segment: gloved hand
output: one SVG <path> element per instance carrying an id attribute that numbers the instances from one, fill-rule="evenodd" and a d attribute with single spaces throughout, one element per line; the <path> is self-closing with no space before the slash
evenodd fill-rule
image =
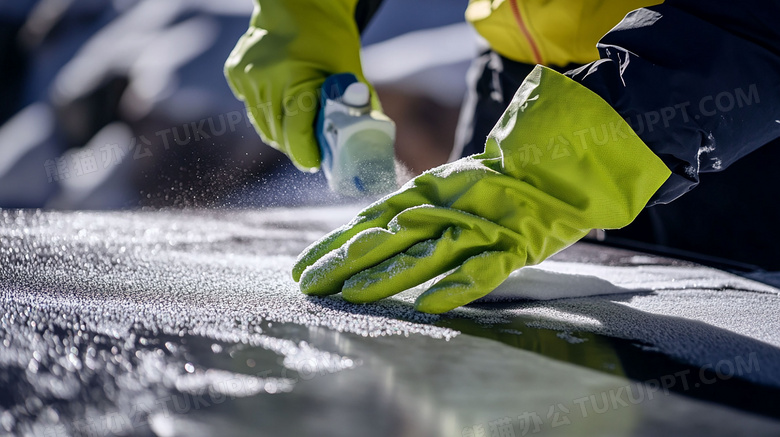
<path id="1" fill-rule="evenodd" d="M 363 75 L 359 56 L 360 46 L 359 32 L 354 17 L 357 0 L 257 0 L 248 30 L 238 42 L 225 64 L 225 74 L 235 95 L 245 102 L 251 119 L 263 141 L 286 154 L 300 170 L 315 171 L 320 165 L 319 151 L 314 132 L 314 123 L 318 108 L 319 98 L 318 91 L 325 78 L 332 74 L 348 72 L 356 75 L 359 80 L 367 83 Z M 380 110 L 378 99 L 372 89 L 372 104 L 375 110 Z"/>
<path id="2" fill-rule="evenodd" d="M 415 178 L 398 191 L 363 210 L 354 220 L 306 249 L 293 267 L 293 277 L 307 295 L 327 295 L 340 292 L 348 302 L 370 302 L 389 296 L 450 272 L 417 298 L 415 308 L 426 313 L 442 313 L 488 294 L 515 269 L 537 263 L 580 239 L 592 228 L 618 228 L 630 224 L 671 172 L 645 145 L 618 114 L 596 94 L 572 80 L 545 67 L 537 66 L 524 82 L 486 142 L 486 152 L 435 168 Z"/>

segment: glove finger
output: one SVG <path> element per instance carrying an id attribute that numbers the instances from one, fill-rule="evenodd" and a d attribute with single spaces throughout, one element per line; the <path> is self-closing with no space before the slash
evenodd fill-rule
<path id="1" fill-rule="evenodd" d="M 465 259 L 482 252 L 493 243 L 482 238 L 480 242 L 476 235 L 462 235 L 470 233 L 455 226 L 446 229 L 440 238 L 423 241 L 412 246 L 407 250 L 375 266 L 359 272 L 345 282 L 342 293 L 345 300 L 355 303 L 372 302 L 398 293 L 423 283 L 460 265 Z"/>
<path id="2" fill-rule="evenodd" d="M 402 291 L 409 284 L 413 286 L 455 267 L 470 256 L 480 253 L 489 248 L 496 250 L 511 250 L 519 236 L 513 232 L 482 218 L 451 209 L 425 205 L 407 209 L 388 222 L 387 228 L 374 228 L 361 232 L 341 247 L 325 255 L 301 275 L 301 290 L 307 294 L 332 294 L 344 290 L 346 280 L 366 270 L 365 276 L 374 286 L 366 293 L 361 292 L 361 275 L 347 287 L 347 299 L 353 298 L 357 301 L 370 301 Z M 414 249 L 410 257 L 396 257 L 421 242 L 431 239 L 432 253 L 421 246 Z M 396 267 L 406 271 L 403 278 L 390 279 L 395 276 L 392 271 Z M 389 279 L 391 283 L 387 288 L 381 279 Z M 394 267 L 396 260 L 401 264 Z M 421 265 L 416 265 L 415 261 L 420 261 Z"/>
<path id="3" fill-rule="evenodd" d="M 312 244 L 301 253 L 296 260 L 292 270 L 293 279 L 298 282 L 303 272 L 327 254 L 339 248 L 359 233 L 372 228 L 384 228 L 393 216 L 387 218 L 388 214 L 386 209 L 379 208 L 378 205 L 372 205 L 357 215 L 351 222 L 336 229 Z"/>
<path id="4" fill-rule="evenodd" d="M 436 232 L 435 228 L 427 228 L 406 229 L 402 232 L 395 232 L 382 228 L 371 228 L 360 233 L 339 248 L 326 254 L 303 272 L 300 278 L 300 288 L 303 293 L 309 295 L 328 295 L 340 292 L 345 281 L 357 273 L 392 257 L 421 240 L 430 239 L 432 232 Z"/>
<path id="5" fill-rule="evenodd" d="M 319 106 L 318 95 L 316 91 L 323 80 L 316 80 L 306 82 L 287 90 L 282 100 L 282 122 L 285 151 L 296 167 L 303 171 L 316 171 L 320 165 L 320 153 L 315 134 L 315 121 Z"/>
<path id="6" fill-rule="evenodd" d="M 489 222 L 454 210 L 426 205 L 405 209 L 393 218 L 385 227 L 373 227 L 360 232 L 339 247 L 325 253 L 313 262 L 308 254 L 294 267 L 294 274 L 305 263 L 312 263 L 300 275 L 300 288 L 304 294 L 325 295 L 340 292 L 345 281 L 359 272 L 372 267 L 399 254 L 413 245 L 422 241 L 440 237 L 446 228 L 453 225 L 468 228 L 472 227 L 475 220 Z M 354 232 L 354 227 L 341 234 L 337 233 L 330 237 L 326 237 L 326 245 L 332 240 L 341 238 L 350 232 Z M 316 252 L 320 252 L 324 249 L 315 247 Z M 379 221 L 386 214 L 380 214 Z"/>
<path id="7" fill-rule="evenodd" d="M 386 228 L 389 222 L 401 212 L 414 205 L 421 205 L 427 203 L 425 198 L 416 187 L 407 187 L 387 196 L 364 209 L 349 223 L 333 231 L 308 247 L 301 253 L 295 263 L 292 272 L 293 278 L 297 283 L 305 270 L 331 251 L 336 250 L 359 233 L 371 228 Z"/>
<path id="8" fill-rule="evenodd" d="M 406 251 L 376 266 L 360 272 L 345 282 L 342 292 L 345 299 L 355 303 L 371 302 L 400 292 L 423 283 L 460 265 L 471 257 L 488 251 L 507 252 L 515 250 L 519 236 L 512 231 L 487 220 L 460 212 L 453 214 L 451 209 L 441 209 L 438 213 L 448 212 L 447 217 L 441 222 L 455 225 L 446 229 L 439 239 L 424 241 L 416 244 Z M 427 210 L 414 210 L 409 213 L 413 213 L 431 215 Z"/>
<path id="9" fill-rule="evenodd" d="M 439 314 L 469 303 L 490 293 L 508 277 L 511 272 L 523 266 L 525 258 L 514 253 L 503 251 L 490 251 L 471 257 L 454 271 L 435 284 L 417 298 L 414 309 L 426 313 Z"/>

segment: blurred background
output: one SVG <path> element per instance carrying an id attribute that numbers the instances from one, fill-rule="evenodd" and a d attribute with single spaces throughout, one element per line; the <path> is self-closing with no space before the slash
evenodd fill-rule
<path id="1" fill-rule="evenodd" d="M 0 0 L 0 208 L 107 209 L 178 207 L 254 207 L 315 205 L 349 201 L 332 196 L 321 173 L 307 175 L 296 170 L 281 153 L 263 144 L 249 122 L 242 103 L 233 96 L 222 74 L 223 64 L 239 37 L 246 31 L 253 4 L 251 0 Z M 452 149 L 471 62 L 486 46 L 462 17 L 468 0 L 386 0 L 362 36 L 364 73 L 376 87 L 386 112 L 397 124 L 396 157 L 416 174 L 447 161 Z M 700 187 L 668 206 L 646 209 L 630 227 L 607 233 L 608 242 L 633 245 L 636 241 L 749 263 L 741 270 L 779 270 L 780 210 L 771 200 L 773 189 L 780 184 L 780 173 L 760 171 L 770 162 L 776 162 L 780 147 L 764 147 L 720 173 L 703 174 Z"/>
<path id="2" fill-rule="evenodd" d="M 287 206 L 333 202 L 321 174 L 306 175 L 296 171 L 283 155 L 263 144 L 249 123 L 242 103 L 233 97 L 222 74 L 223 63 L 248 24 L 252 0 L 113 0 L 19 0 L 0 4 L 0 208 L 105 209 L 145 207 L 216 207 Z M 416 173 L 445 162 L 451 151 L 461 102 L 465 93 L 467 68 L 479 50 L 478 38 L 462 16 L 468 0 L 386 1 L 363 36 L 363 59 L 366 77 L 375 84 L 387 114 L 397 122 L 397 157 Z"/>

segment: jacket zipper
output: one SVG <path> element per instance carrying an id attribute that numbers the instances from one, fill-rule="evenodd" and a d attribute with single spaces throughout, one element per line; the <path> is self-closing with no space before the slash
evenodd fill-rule
<path id="1" fill-rule="evenodd" d="M 520 0 L 510 0 L 510 3 L 515 20 L 517 23 L 519 28 L 529 44 L 532 50 L 535 62 L 538 64 L 543 64 L 541 53 L 538 46 L 535 41 L 526 25 L 523 20 L 517 3 Z"/>

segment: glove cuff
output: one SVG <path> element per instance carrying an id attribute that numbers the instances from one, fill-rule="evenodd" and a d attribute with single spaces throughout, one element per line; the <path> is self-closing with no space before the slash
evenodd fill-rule
<path id="1" fill-rule="evenodd" d="M 499 158 L 496 170 L 525 182 L 569 206 L 560 215 L 570 215 L 568 221 L 571 226 L 582 229 L 624 227 L 634 220 L 671 173 L 664 163 L 650 150 L 616 111 L 595 93 L 571 79 L 549 68 L 537 66 L 518 89 L 512 101 L 488 137 L 484 158 Z"/>

